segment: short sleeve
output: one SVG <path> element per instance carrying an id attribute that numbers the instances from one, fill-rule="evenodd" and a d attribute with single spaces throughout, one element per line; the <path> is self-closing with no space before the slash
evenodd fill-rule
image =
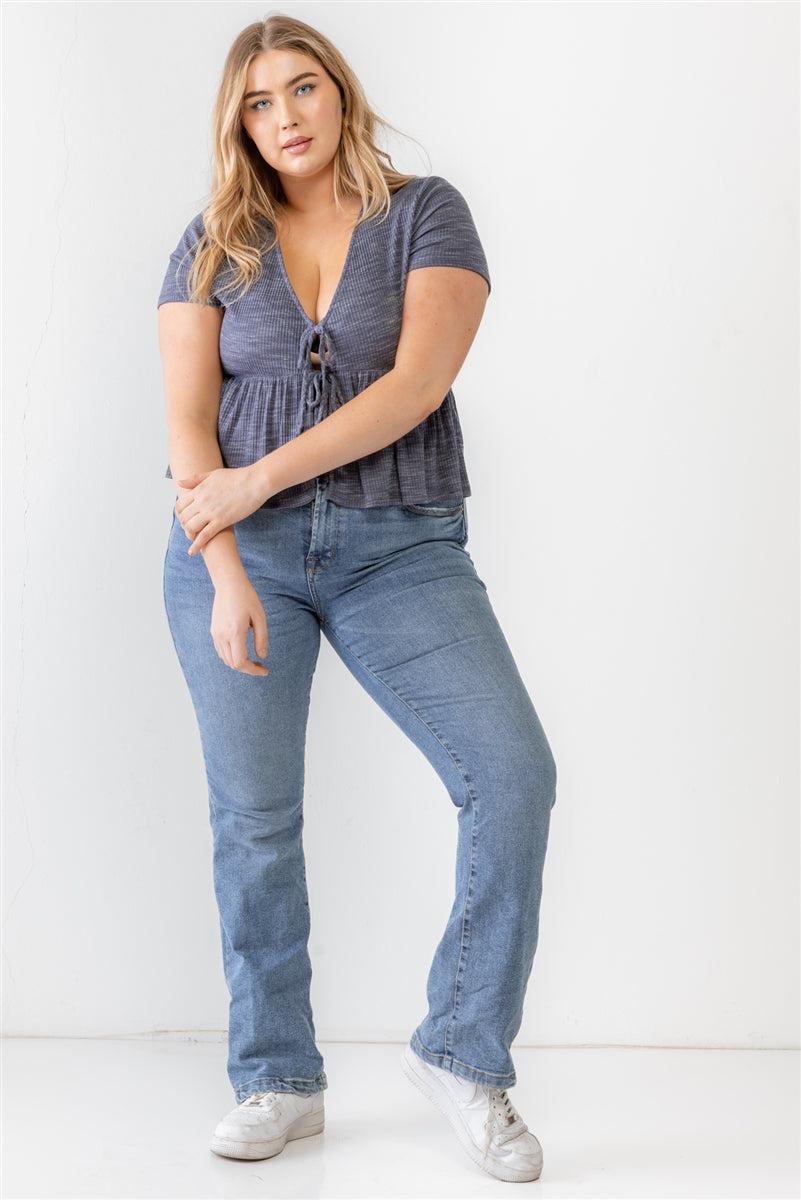
<path id="1" fill-rule="evenodd" d="M 468 204 L 457 188 L 444 178 L 437 176 L 430 176 L 423 187 L 413 215 L 410 248 L 407 270 L 430 266 L 451 266 L 471 269 L 484 277 L 491 292 L 491 281 L 486 257 Z"/>
<path id="2" fill-rule="evenodd" d="M 188 285 L 188 275 L 193 263 L 198 244 L 205 230 L 203 214 L 199 213 L 192 220 L 186 228 L 171 255 L 158 299 L 157 306 L 169 301 L 189 302 Z M 213 290 L 206 304 L 217 307 L 223 307 L 222 302 Z"/>

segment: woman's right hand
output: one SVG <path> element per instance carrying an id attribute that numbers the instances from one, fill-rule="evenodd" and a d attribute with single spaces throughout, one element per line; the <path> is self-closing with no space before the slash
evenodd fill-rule
<path id="1" fill-rule="evenodd" d="M 238 578 L 230 578 L 216 586 L 211 623 L 211 635 L 219 657 L 229 666 L 246 674 L 263 676 L 269 674 L 269 670 L 260 663 L 249 659 L 247 641 L 249 628 L 253 628 L 255 652 L 258 657 L 266 659 L 269 645 L 266 615 L 260 597 L 245 574 Z"/>

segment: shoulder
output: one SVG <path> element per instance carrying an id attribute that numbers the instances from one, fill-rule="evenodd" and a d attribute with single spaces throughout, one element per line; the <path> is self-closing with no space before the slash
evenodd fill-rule
<path id="1" fill-rule="evenodd" d="M 204 212 L 200 211 L 193 217 L 185 229 L 198 237 L 206 232 Z"/>
<path id="2" fill-rule="evenodd" d="M 158 300 L 158 306 L 167 301 L 177 301 L 188 302 L 190 298 L 189 283 L 189 276 L 199 249 L 199 244 L 206 230 L 203 211 L 194 215 L 184 228 L 170 255 Z M 217 307 L 223 307 L 222 291 L 224 283 L 223 275 L 218 270 L 207 303 Z"/>
<path id="3" fill-rule="evenodd" d="M 443 224 L 453 223 L 457 225 L 471 216 L 469 206 L 461 191 L 447 178 L 437 175 L 420 177 L 419 185 L 415 190 L 413 197 L 413 214 L 416 221 L 427 221 L 433 219 Z"/>
<path id="4" fill-rule="evenodd" d="M 417 189 L 411 214 L 409 237 L 409 252 L 406 265 L 407 271 L 424 266 L 455 266 L 468 268 L 482 275 L 491 290 L 491 283 L 486 256 L 469 205 L 459 189 L 450 180 L 434 174 L 424 178 Z"/>
<path id="5" fill-rule="evenodd" d="M 414 229 L 426 229 L 436 226 L 444 232 L 450 229 L 456 232 L 461 230 L 466 226 L 472 226 L 472 214 L 467 201 L 461 191 L 447 178 L 437 175 L 421 177 L 413 194 L 410 209 Z"/>
<path id="6" fill-rule="evenodd" d="M 437 175 L 421 177 L 420 195 L 423 199 L 440 201 L 457 199 L 464 201 L 464 197 L 457 187 L 447 178 Z"/>
<path id="7" fill-rule="evenodd" d="M 454 221 L 460 222 L 469 210 L 463 195 L 448 179 L 438 175 L 416 176 L 393 193 L 391 208 L 397 222 L 403 228 L 413 231 L 433 220 L 443 224 Z"/>
<path id="8" fill-rule="evenodd" d="M 394 195 L 413 204 L 418 204 L 426 199 L 448 197 L 460 194 L 453 184 L 444 177 L 437 175 L 415 176 Z"/>
<path id="9" fill-rule="evenodd" d="M 446 195 L 461 194 L 452 182 L 446 178 L 439 175 L 420 176 L 423 186 L 423 191 L 427 194 L 435 194 Z"/>
<path id="10" fill-rule="evenodd" d="M 203 210 L 194 216 L 185 227 L 172 254 L 184 254 L 194 249 L 205 233 L 206 229 Z"/>

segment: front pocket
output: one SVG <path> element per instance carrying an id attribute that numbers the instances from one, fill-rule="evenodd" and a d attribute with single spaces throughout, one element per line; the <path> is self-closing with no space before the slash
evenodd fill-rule
<path id="1" fill-rule="evenodd" d="M 427 502 L 416 504 L 405 504 L 401 506 L 405 511 L 421 515 L 448 517 L 458 516 L 463 512 L 464 506 L 464 501 L 460 501 L 458 504 L 445 506 L 440 502 L 434 502 L 429 503 Z"/>

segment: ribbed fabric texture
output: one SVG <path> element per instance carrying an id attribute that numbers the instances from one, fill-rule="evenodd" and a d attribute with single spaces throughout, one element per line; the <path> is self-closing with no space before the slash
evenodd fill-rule
<path id="1" fill-rule="evenodd" d="M 467 201 L 453 185 L 438 175 L 415 178 L 392 194 L 388 215 L 369 220 L 355 227 L 337 289 L 323 320 L 315 323 L 304 311 L 290 283 L 279 247 L 265 255 L 260 276 L 241 298 L 226 301 L 224 279 L 219 276 L 209 303 L 225 309 L 220 332 L 220 351 L 223 373 L 217 436 L 225 466 L 247 466 L 325 418 L 393 367 L 401 326 L 406 274 L 414 268 L 439 265 L 463 267 L 480 273 L 491 284 L 486 258 Z M 471 494 L 455 397 L 451 388 L 438 408 L 412 430 L 389 446 L 326 473 L 329 500 L 346 506 L 365 507 L 465 498 Z M 157 303 L 188 300 L 187 279 L 195 247 L 204 229 L 202 212 L 189 223 L 171 256 Z M 265 507 L 293 507 L 310 502 L 316 491 L 316 478 L 286 488 L 266 501 Z M 318 366 L 308 357 L 312 348 L 321 358 Z"/>

